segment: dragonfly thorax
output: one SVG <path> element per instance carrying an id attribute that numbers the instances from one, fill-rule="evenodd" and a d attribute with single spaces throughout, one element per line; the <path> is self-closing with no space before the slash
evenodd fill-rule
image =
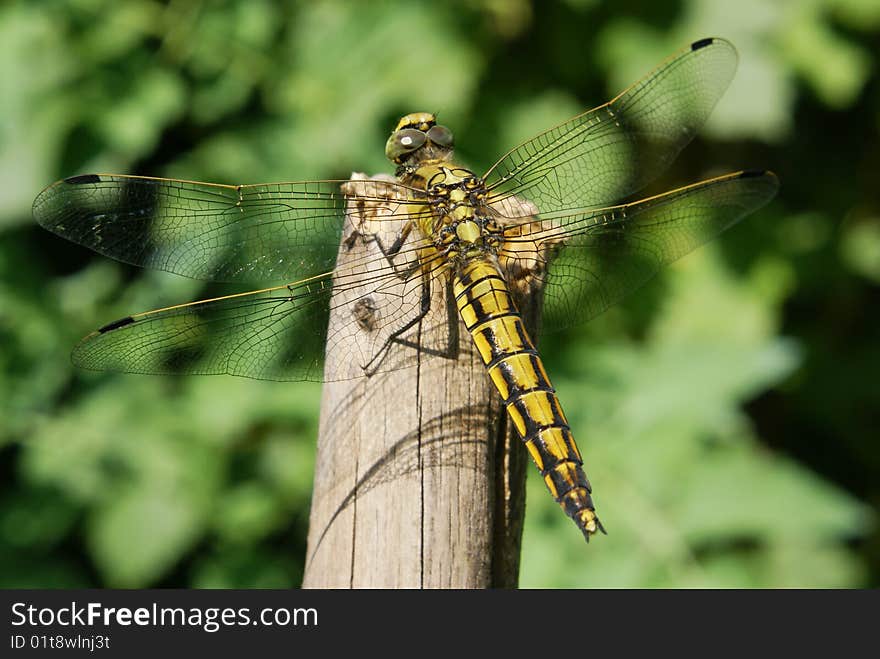
<path id="1" fill-rule="evenodd" d="M 419 223 L 422 233 L 434 241 L 436 248 L 452 260 L 469 259 L 485 253 L 494 253 L 501 242 L 501 231 L 486 203 L 487 193 L 483 180 L 467 169 L 447 166 L 443 161 L 430 161 L 401 177 L 407 184 L 424 189 L 431 212 L 423 216 Z"/>

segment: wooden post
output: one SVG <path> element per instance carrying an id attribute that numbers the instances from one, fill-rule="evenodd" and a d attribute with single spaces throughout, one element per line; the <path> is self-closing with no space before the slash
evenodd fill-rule
<path id="1" fill-rule="evenodd" d="M 525 492 L 526 451 L 513 429 L 463 326 L 459 326 L 457 359 L 409 348 L 407 366 L 367 377 L 353 356 L 358 348 L 345 341 L 328 343 L 324 375 L 349 378 L 324 384 L 304 584 L 308 588 L 468 588 L 513 587 L 517 585 Z M 382 256 L 375 241 L 358 238 L 351 214 L 347 217 L 337 263 L 337 275 L 351 276 L 356 265 Z M 364 291 L 334 292 L 328 336 L 339 336 L 356 321 L 356 303 Z M 425 345 L 439 345 L 449 333 L 449 328 L 423 321 L 411 333 Z M 447 291 L 432 287 L 432 305 L 447 306 Z M 532 331 L 537 315 L 531 307 L 521 308 Z M 370 332 L 367 321 L 359 331 Z"/>

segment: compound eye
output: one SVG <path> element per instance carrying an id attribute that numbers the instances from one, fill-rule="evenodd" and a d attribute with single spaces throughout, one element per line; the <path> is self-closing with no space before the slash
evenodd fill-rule
<path id="1" fill-rule="evenodd" d="M 419 148 L 425 144 L 427 137 L 424 132 L 414 129 L 402 129 L 391 135 L 386 145 L 386 155 L 389 159 L 394 160 L 407 153 L 409 153 Z"/>
<path id="2" fill-rule="evenodd" d="M 426 136 L 434 143 L 444 147 L 452 147 L 454 142 L 453 133 L 445 126 L 436 125 L 429 129 Z"/>
<path id="3" fill-rule="evenodd" d="M 420 130 L 414 129 L 405 129 L 397 132 L 397 140 L 403 149 L 409 151 L 414 150 L 422 146 L 426 141 L 426 134 Z"/>

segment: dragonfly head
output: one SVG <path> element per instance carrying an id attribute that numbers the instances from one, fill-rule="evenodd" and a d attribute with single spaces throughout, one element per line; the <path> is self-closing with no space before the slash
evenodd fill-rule
<path id="1" fill-rule="evenodd" d="M 420 112 L 406 115 L 400 119 L 394 131 L 387 141 L 385 152 L 387 157 L 397 165 L 413 164 L 427 160 L 451 160 L 454 141 L 452 132 L 447 128 L 436 123 L 436 116 L 430 113 Z"/>

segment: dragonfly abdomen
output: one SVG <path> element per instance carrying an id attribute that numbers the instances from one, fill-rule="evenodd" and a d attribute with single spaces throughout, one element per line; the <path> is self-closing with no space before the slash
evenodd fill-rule
<path id="1" fill-rule="evenodd" d="M 550 493 L 587 537 L 603 528 L 595 514 L 590 485 L 582 468 L 582 460 L 558 398 L 513 301 L 506 283 L 496 266 L 486 258 L 478 258 L 463 264 L 454 277 L 453 284 L 457 307 L 494 384 L 504 401 L 508 413 L 543 478 Z"/>

